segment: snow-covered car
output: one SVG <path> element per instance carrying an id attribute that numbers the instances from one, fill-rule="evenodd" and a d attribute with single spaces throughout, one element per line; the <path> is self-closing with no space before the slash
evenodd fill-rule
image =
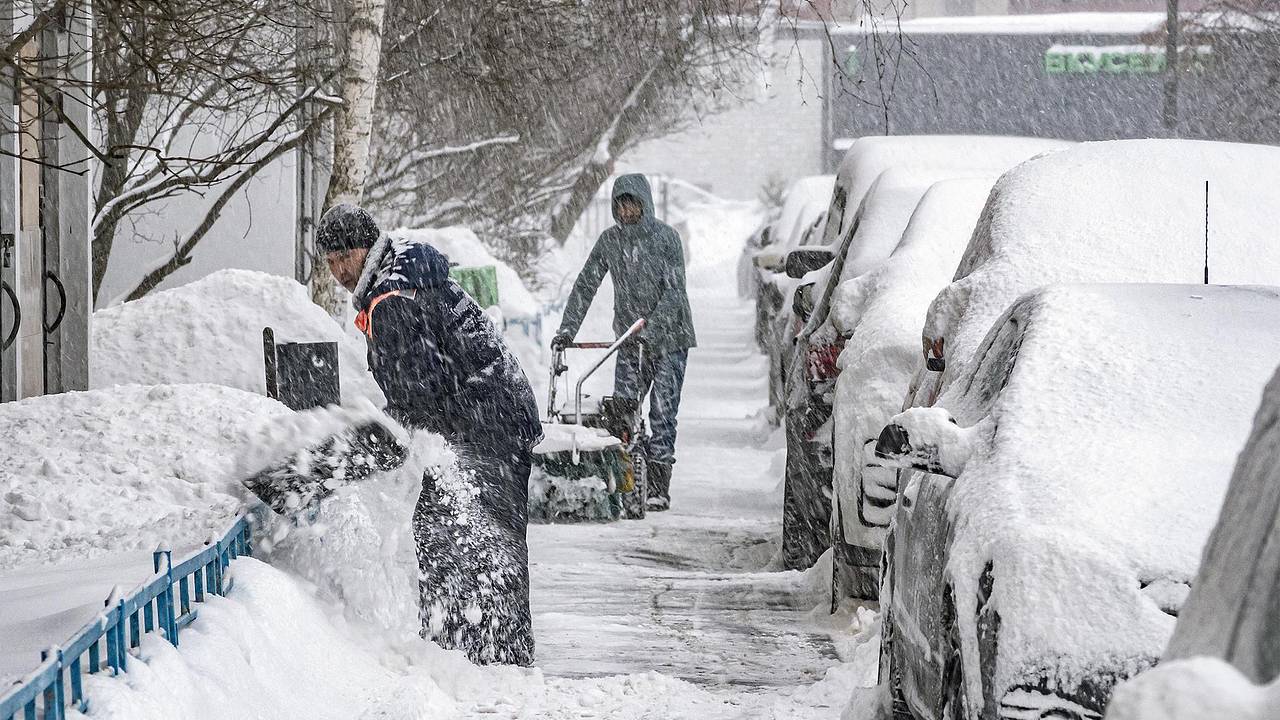
<path id="1" fill-rule="evenodd" d="M 994 320 L 1020 295 L 1045 284 L 1067 282 L 1209 282 L 1221 284 L 1280 284 L 1280 242 L 1276 242 L 1275 228 L 1280 227 L 1280 203 L 1275 202 L 1275 188 L 1280 186 L 1280 148 L 1250 144 L 1179 140 L 1127 140 L 1085 143 L 1033 159 L 1008 172 L 997 182 L 953 281 L 932 303 L 923 332 L 923 353 L 912 387 L 911 405 L 928 405 L 958 375 Z"/>
<path id="2" fill-rule="evenodd" d="M 879 587 L 880 552 L 896 498 L 896 477 L 893 469 L 866 466 L 869 441 L 873 442 L 890 418 L 901 410 L 902 400 L 919 356 L 919 332 L 931 299 L 950 281 L 996 177 L 988 176 L 943 181 L 931 186 L 918 203 L 896 248 L 886 261 L 871 271 L 839 285 L 832 300 L 831 323 L 845 344 L 839 358 L 833 405 L 833 504 L 830 523 L 834 553 L 832 603 L 846 597 L 876 599 Z"/>
<path id="3" fill-rule="evenodd" d="M 805 278 L 794 288 L 790 305 L 779 320 L 776 342 L 788 356 L 784 364 L 784 415 L 787 420 L 787 454 L 783 528 L 783 557 L 786 568 L 807 568 L 830 547 L 831 483 L 831 392 L 837 373 L 836 361 L 843 341 L 832 329 L 827 315 L 834 286 L 872 269 L 893 251 L 919 198 L 935 182 L 954 177 L 1001 172 L 1037 154 L 1066 147 L 1063 141 L 1005 137 L 959 136 L 902 136 L 863 138 L 855 142 L 842 161 L 820 245 L 796 248 L 787 258 L 787 275 Z"/>
<path id="4" fill-rule="evenodd" d="M 1251 436 L 1237 459 L 1223 505 L 1160 665 L 1118 686 L 1107 712 L 1107 720 L 1259 720 L 1280 716 L 1280 613 L 1276 613 L 1276 598 L 1280 596 L 1280 438 L 1280 372 L 1269 383 L 1254 419 Z"/>
<path id="5" fill-rule="evenodd" d="M 767 239 L 759 249 L 751 251 L 754 278 L 756 313 L 756 340 L 769 357 L 771 369 L 780 372 L 781 355 L 774 340 L 774 323 L 797 281 L 785 274 L 785 260 L 790 250 L 805 242 L 821 220 L 835 181 L 834 175 L 803 177 L 788 187 L 783 206 L 777 218 L 759 231 L 760 236 Z M 780 407 L 780 375 L 771 371 L 770 383 L 771 407 Z"/>
<path id="6" fill-rule="evenodd" d="M 878 438 L 875 453 L 882 463 L 917 470 L 900 490 L 894 523 L 886 544 L 881 671 L 899 717 L 1100 719 L 1114 684 L 1155 664 L 1166 644 L 1227 488 L 1236 454 L 1248 435 L 1254 407 L 1280 356 L 1280 288 L 1158 284 L 1050 285 L 1020 298 L 999 318 L 935 407 L 910 409 L 894 417 Z"/>

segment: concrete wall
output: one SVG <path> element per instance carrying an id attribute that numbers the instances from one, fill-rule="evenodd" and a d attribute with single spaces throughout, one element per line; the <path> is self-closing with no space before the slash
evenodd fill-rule
<path id="1" fill-rule="evenodd" d="M 645 142 L 620 158 L 627 170 L 683 178 L 728 199 L 756 199 L 762 184 L 772 176 L 786 181 L 821 172 L 822 158 L 824 62 L 823 41 L 811 35 L 798 40 L 790 29 L 781 29 L 777 41 L 769 78 L 761 78 L 754 96 L 740 106 L 702 119 L 693 127 L 666 137 Z"/>

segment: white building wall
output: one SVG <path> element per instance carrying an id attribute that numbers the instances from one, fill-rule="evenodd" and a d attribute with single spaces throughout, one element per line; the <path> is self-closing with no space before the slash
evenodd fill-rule
<path id="1" fill-rule="evenodd" d="M 779 29 L 771 76 L 762 80 L 756 97 L 743 105 L 702 119 L 700 123 L 679 133 L 642 143 L 619 159 L 625 170 L 677 177 L 699 185 L 722 197 L 737 199 L 756 199 L 762 185 L 773 176 L 785 181 L 822 172 L 823 101 L 821 96 L 826 62 L 821 39 L 797 40 L 789 29 Z"/>

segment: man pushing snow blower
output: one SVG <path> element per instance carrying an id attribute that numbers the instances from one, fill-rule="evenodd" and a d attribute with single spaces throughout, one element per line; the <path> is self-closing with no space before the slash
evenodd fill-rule
<path id="1" fill-rule="evenodd" d="M 482 309 L 448 276 L 448 260 L 428 244 L 395 240 L 382 233 L 368 211 L 342 204 L 324 212 L 316 241 L 337 281 L 353 293 L 357 326 L 367 338 L 369 366 L 387 400 L 386 414 L 406 427 L 440 434 L 451 443 L 467 482 L 457 483 L 426 475 L 413 519 L 419 570 L 421 634 L 447 648 L 463 650 L 473 662 L 532 665 L 534 652 L 529 603 L 528 553 L 526 544 L 527 492 L 532 447 L 543 437 L 533 392 L 520 366 Z M 312 455 L 326 460 L 307 463 L 302 476 L 288 464 L 262 472 L 244 483 L 280 513 L 309 504 L 333 490 L 328 485 L 347 483 L 404 461 L 405 453 L 388 430 L 368 424 L 337 439 L 341 449 L 321 445 Z"/>
<path id="2" fill-rule="evenodd" d="M 651 510 L 667 510 L 670 504 L 669 486 L 675 457 L 677 416 L 689 349 L 697 346 L 687 294 L 682 244 L 678 232 L 656 218 L 650 185 L 644 175 L 630 174 L 618 177 L 612 188 L 612 212 L 617 224 L 603 231 L 579 274 L 567 302 L 560 327 L 551 344 L 559 352 L 572 342 L 606 273 L 612 276 L 615 291 L 613 329 L 621 337 L 638 319 L 646 319 L 641 344 L 630 343 L 620 349 L 615 370 L 614 396 L 639 403 L 652 386 L 649 418 L 651 436 L 648 445 L 648 503 Z"/>

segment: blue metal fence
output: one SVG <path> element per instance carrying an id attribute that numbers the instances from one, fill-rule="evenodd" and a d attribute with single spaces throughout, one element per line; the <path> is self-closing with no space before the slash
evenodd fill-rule
<path id="1" fill-rule="evenodd" d="M 232 559 L 251 554 L 251 519 L 241 514 L 219 538 L 174 565 L 170 549 L 158 549 L 153 555 L 153 576 L 130 594 L 124 595 L 114 592 L 105 602 L 105 611 L 75 634 L 62 646 L 54 646 L 43 652 L 39 666 L 0 696 L 0 720 L 63 720 L 69 704 L 84 712 L 89 708 L 83 691 L 82 676 L 108 670 L 114 675 L 125 671 L 130 650 L 139 647 L 143 634 L 159 631 L 173 645 L 178 646 L 180 631 L 196 619 L 197 613 L 194 603 L 202 602 L 208 594 L 226 595 L 232 584 L 225 571 Z"/>

